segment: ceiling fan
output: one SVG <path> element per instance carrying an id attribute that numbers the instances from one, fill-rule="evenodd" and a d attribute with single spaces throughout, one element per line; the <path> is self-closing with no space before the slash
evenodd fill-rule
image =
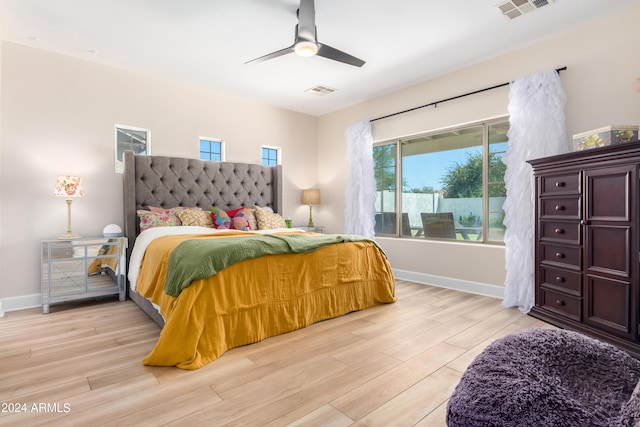
<path id="1" fill-rule="evenodd" d="M 298 24 L 296 25 L 295 38 L 293 45 L 288 47 L 246 62 L 246 64 L 265 61 L 294 52 L 300 56 L 307 57 L 318 55 L 333 60 L 358 67 L 363 66 L 366 62 L 360 59 L 327 45 L 318 42 L 316 32 L 315 17 L 314 0 L 300 0 L 300 6 L 298 10 Z"/>

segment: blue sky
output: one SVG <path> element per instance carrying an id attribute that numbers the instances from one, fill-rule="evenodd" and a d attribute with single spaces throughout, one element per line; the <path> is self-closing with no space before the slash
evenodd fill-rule
<path id="1" fill-rule="evenodd" d="M 403 177 L 405 178 L 408 188 L 421 188 L 425 186 L 430 186 L 437 190 L 441 188 L 440 178 L 447 173 L 449 169 L 457 163 L 466 163 L 468 149 L 460 149 L 450 151 L 430 153 L 428 155 L 416 155 L 403 158 Z M 425 165 L 427 156 L 429 157 L 429 166 Z M 476 147 L 471 150 L 480 150 Z"/>
<path id="2" fill-rule="evenodd" d="M 405 178 L 408 188 L 421 188 L 425 186 L 430 186 L 437 190 L 441 188 L 440 178 L 444 175 L 453 167 L 457 164 L 464 164 L 467 160 L 467 153 L 480 152 L 482 147 L 473 147 L 411 156 L 403 158 L 403 177 Z M 498 144 L 491 144 L 491 149 L 494 153 L 498 150 L 506 150 L 507 142 Z"/>

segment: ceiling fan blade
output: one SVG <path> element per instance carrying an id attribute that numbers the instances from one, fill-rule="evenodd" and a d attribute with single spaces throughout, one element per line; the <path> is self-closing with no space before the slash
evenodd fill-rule
<path id="1" fill-rule="evenodd" d="M 314 0 L 301 0 L 298 12 L 298 25 L 296 29 L 296 40 L 316 41 L 316 34 L 315 15 Z"/>
<path id="2" fill-rule="evenodd" d="M 348 54 L 325 44 L 318 43 L 318 50 L 317 55 L 333 60 L 341 62 L 358 67 L 362 67 L 365 63 L 365 61 Z"/>
<path id="3" fill-rule="evenodd" d="M 265 61 L 285 55 L 294 52 L 294 47 L 293 45 L 283 49 L 279 50 L 263 56 L 254 59 L 246 62 L 244 63 L 247 64 L 261 62 Z"/>

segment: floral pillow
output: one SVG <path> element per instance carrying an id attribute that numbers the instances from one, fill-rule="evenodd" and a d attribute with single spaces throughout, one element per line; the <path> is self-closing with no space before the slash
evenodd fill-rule
<path id="1" fill-rule="evenodd" d="M 175 211 L 176 216 L 179 218 L 183 226 L 188 226 L 213 227 L 214 225 L 212 220 L 212 216 L 211 212 L 204 211 L 200 209 L 181 209 Z"/>
<path id="2" fill-rule="evenodd" d="M 247 211 L 251 211 L 248 209 L 239 209 L 232 218 L 232 228 L 239 230 L 246 231 L 251 229 L 249 214 Z"/>
<path id="3" fill-rule="evenodd" d="M 140 230 L 141 232 L 153 227 L 174 226 L 181 226 L 181 221 L 176 215 L 169 211 L 162 212 L 153 212 L 145 210 L 137 210 L 137 214 L 140 220 Z"/>
<path id="4" fill-rule="evenodd" d="M 256 206 L 254 208 L 255 215 L 257 220 L 258 228 L 262 230 L 265 229 L 286 228 L 286 223 L 283 217 L 277 213 L 269 212 L 263 208 Z"/>
<path id="5" fill-rule="evenodd" d="M 221 229 L 230 229 L 232 225 L 232 221 L 227 212 L 215 207 L 210 208 L 213 225 L 214 228 Z"/>

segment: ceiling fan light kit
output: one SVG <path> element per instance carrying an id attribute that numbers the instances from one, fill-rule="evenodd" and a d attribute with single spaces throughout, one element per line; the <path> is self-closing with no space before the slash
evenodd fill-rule
<path id="1" fill-rule="evenodd" d="M 246 64 L 261 62 L 279 57 L 294 52 L 300 56 L 305 57 L 309 57 L 317 55 L 329 59 L 358 67 L 364 65 L 365 61 L 327 45 L 319 43 L 317 39 L 315 20 L 315 15 L 314 0 L 300 0 L 300 5 L 298 11 L 298 25 L 296 25 L 294 44 L 288 47 L 257 58 L 246 62 Z"/>
<path id="2" fill-rule="evenodd" d="M 300 56 L 305 57 L 310 57 L 316 55 L 318 52 L 318 47 L 315 42 L 307 41 L 300 41 L 295 44 L 294 49 L 295 53 Z"/>

